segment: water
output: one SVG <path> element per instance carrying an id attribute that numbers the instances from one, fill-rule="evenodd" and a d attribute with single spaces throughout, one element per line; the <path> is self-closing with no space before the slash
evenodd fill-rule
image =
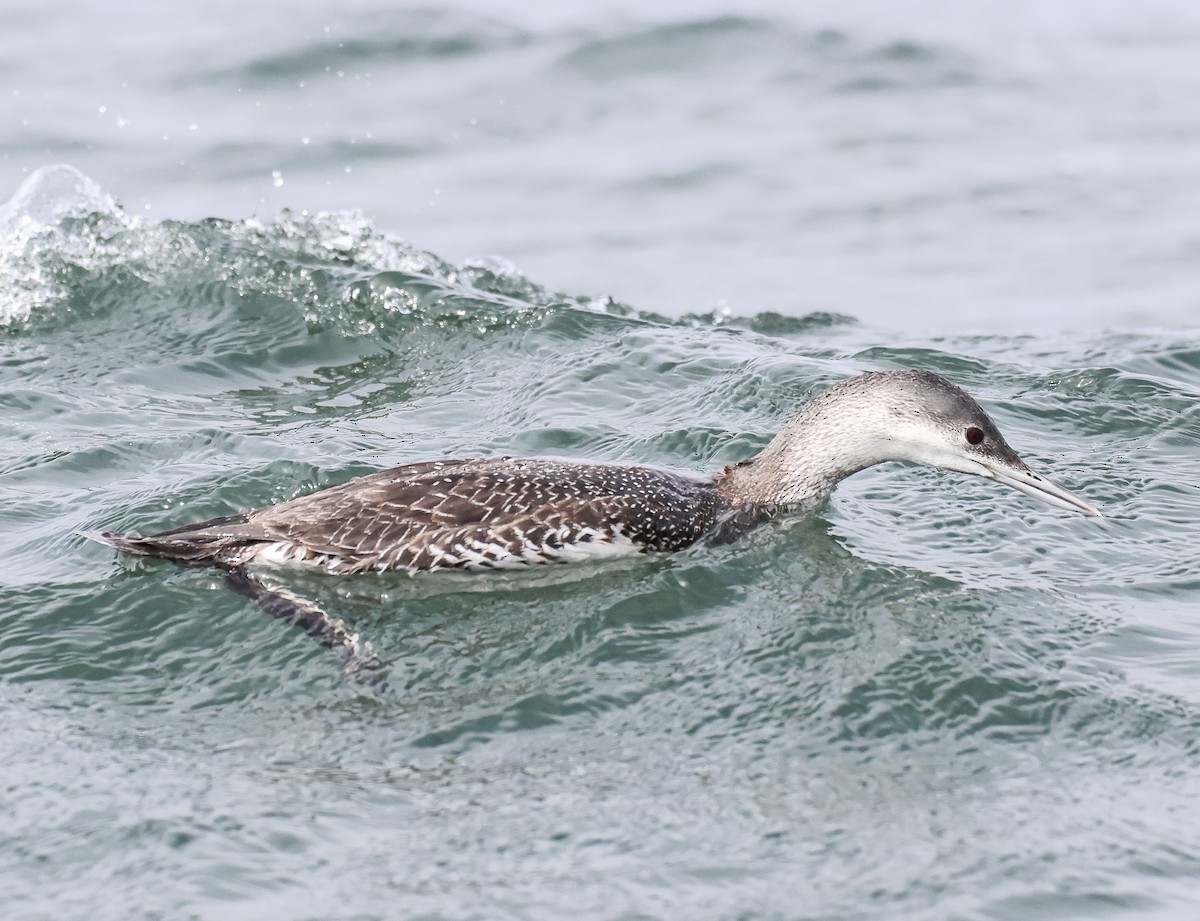
<path id="1" fill-rule="evenodd" d="M 112 10 L 65 2 L 11 11 L 3 35 L 0 245 L 0 554 L 6 603 L 0 611 L 0 886 L 5 918 L 1047 918 L 1193 918 L 1200 893 L 1200 584 L 1195 573 L 1200 336 L 1195 311 L 1198 14 L 1189 5 L 843 4 L 837 8 L 723 4 L 413 7 L 221 4 L 169 13 L 134 3 Z M 861 370 L 907 366 L 936 369 L 977 395 L 1030 463 L 1104 509 L 1103 520 L 1074 518 L 987 483 L 923 469 L 883 466 L 848 481 L 815 519 L 777 523 L 733 545 L 597 566 L 471 579 L 290 576 L 289 585 L 345 620 L 388 660 L 386 689 L 349 682 L 329 652 L 254 610 L 207 572 L 126 560 L 75 536 L 80 528 L 158 528 L 289 498 L 387 464 L 441 456 L 511 453 L 641 462 L 701 473 L 755 452 L 797 404 L 830 381 Z"/>

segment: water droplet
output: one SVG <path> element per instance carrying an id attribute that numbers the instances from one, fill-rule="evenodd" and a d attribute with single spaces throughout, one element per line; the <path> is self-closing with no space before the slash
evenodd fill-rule
<path id="1" fill-rule="evenodd" d="M 283 187 L 284 181 L 281 171 L 277 170 L 272 170 L 272 183 L 275 188 Z"/>

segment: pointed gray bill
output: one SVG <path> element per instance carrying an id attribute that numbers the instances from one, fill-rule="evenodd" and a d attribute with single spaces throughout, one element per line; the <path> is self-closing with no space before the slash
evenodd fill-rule
<path id="1" fill-rule="evenodd" d="M 1090 517 L 1101 517 L 1101 512 L 1092 504 L 1030 470 L 998 469 L 989 469 L 991 478 L 1000 483 L 1057 508 L 1078 513 Z"/>

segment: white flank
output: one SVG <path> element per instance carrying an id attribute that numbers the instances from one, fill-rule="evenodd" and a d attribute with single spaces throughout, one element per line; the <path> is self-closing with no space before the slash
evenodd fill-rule
<path id="1" fill-rule="evenodd" d="M 433 547 L 434 563 L 429 570 L 417 570 L 405 567 L 399 569 L 412 573 L 446 571 L 454 569 L 475 572 L 500 569 L 513 570 L 546 564 L 597 561 L 635 555 L 641 552 L 641 546 L 621 533 L 590 530 L 580 532 L 591 537 L 589 541 L 578 540 L 556 547 L 525 541 L 517 554 L 511 545 L 504 543 L 458 543 L 447 552 Z M 292 542 L 278 541 L 261 546 L 251 561 L 258 565 L 318 567 L 335 574 L 345 571 L 342 565 L 348 561 L 335 556 L 313 552 Z"/>

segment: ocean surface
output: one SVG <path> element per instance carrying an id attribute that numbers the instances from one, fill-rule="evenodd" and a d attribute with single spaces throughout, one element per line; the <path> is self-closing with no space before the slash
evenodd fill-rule
<path id="1" fill-rule="evenodd" d="M 6 4 L 0 61 L 0 917 L 36 919 L 545 919 L 1194 919 L 1200 903 L 1200 8 L 1188 3 L 687 3 L 191 4 Z M 424 458 L 510 454 L 637 462 L 702 474 L 755 453 L 800 403 L 834 380 L 868 369 L 928 367 L 972 391 L 1031 465 L 1102 508 L 1100 520 L 1069 515 L 987 482 L 923 468 L 883 465 L 848 480 L 816 516 L 780 520 L 733 544 L 597 565 L 475 577 L 281 575 L 378 650 L 386 682 L 355 682 L 334 655 L 223 587 L 219 574 L 120 558 L 77 532 L 163 528 L 288 499 L 381 467 Z"/>

